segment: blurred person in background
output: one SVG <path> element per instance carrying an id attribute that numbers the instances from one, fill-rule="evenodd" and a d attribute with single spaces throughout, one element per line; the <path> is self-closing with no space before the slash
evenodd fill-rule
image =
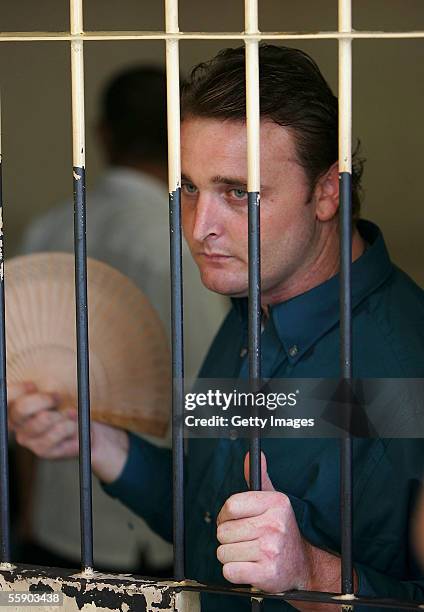
<path id="1" fill-rule="evenodd" d="M 160 67 L 138 66 L 117 74 L 107 85 L 102 94 L 98 135 L 107 166 L 92 190 L 87 192 L 87 251 L 89 256 L 113 266 L 132 279 L 151 301 L 169 334 L 170 328 L 169 227 L 168 222 L 166 92 L 165 71 Z M 29 451 L 20 448 L 18 459 L 21 511 L 18 523 L 19 562 L 75 567 L 80 565 L 79 481 L 77 460 L 50 461 L 37 459 Z M 94 558 L 97 568 L 165 576 L 172 574 L 172 547 L 149 529 L 144 521 L 104 493 L 97 480 L 93 478 Z M 206 290 L 201 283 L 198 270 L 187 249 L 183 253 L 185 313 L 190 323 L 185 336 L 186 377 L 193 378 L 228 308 L 226 300 Z M 73 251 L 73 201 L 69 200 L 53 208 L 30 225 L 25 233 L 20 251 L 25 254 L 46 251 Z"/>

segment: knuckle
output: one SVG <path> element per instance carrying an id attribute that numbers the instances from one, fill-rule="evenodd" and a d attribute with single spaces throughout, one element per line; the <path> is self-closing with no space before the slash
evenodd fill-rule
<path id="1" fill-rule="evenodd" d="M 28 423 L 26 427 L 27 431 L 35 435 L 39 435 L 43 433 L 47 426 L 46 420 L 43 414 L 40 414 L 33 417 Z"/>
<path id="2" fill-rule="evenodd" d="M 225 524 L 220 524 L 217 528 L 217 538 L 220 543 L 224 543 L 223 542 L 225 538 L 226 529 L 224 525 Z"/>
<path id="3" fill-rule="evenodd" d="M 274 530 L 284 533 L 286 530 L 287 521 L 291 508 L 291 506 L 289 498 L 283 494 L 278 493 L 276 498 L 276 502 L 269 510 L 269 515 L 271 519 L 270 523 Z"/>
<path id="4" fill-rule="evenodd" d="M 228 563 L 223 565 L 222 572 L 225 579 L 231 582 L 235 581 L 235 576 L 231 564 L 228 564 Z"/>
<path id="5" fill-rule="evenodd" d="M 237 500 L 236 502 L 235 496 L 231 496 L 231 497 L 227 499 L 224 505 L 224 506 L 226 513 L 230 514 L 231 515 L 235 513 L 237 505 Z"/>
<path id="6" fill-rule="evenodd" d="M 284 535 L 287 530 L 287 526 L 285 518 L 285 514 L 278 511 L 279 512 L 274 512 L 270 514 L 270 520 L 268 524 L 268 531 L 272 533 L 274 537 L 277 535 Z"/>
<path id="7" fill-rule="evenodd" d="M 221 544 L 217 549 L 217 559 L 222 563 L 224 563 L 224 552 L 223 547 Z"/>
<path id="8" fill-rule="evenodd" d="M 280 549 L 277 541 L 275 537 L 264 537 L 260 539 L 260 542 L 259 546 L 261 554 L 269 560 L 273 560 L 277 558 L 280 554 Z"/>
<path id="9" fill-rule="evenodd" d="M 247 530 L 252 534 L 257 534 L 259 535 L 264 532 L 264 530 L 266 527 L 263 520 L 262 516 L 258 516 L 260 517 L 249 517 L 245 519 L 244 520 L 245 525 Z"/>
<path id="10" fill-rule="evenodd" d="M 61 439 L 62 435 L 61 428 L 60 424 L 52 427 L 45 433 L 45 441 L 47 445 L 51 446 L 57 443 Z"/>
<path id="11" fill-rule="evenodd" d="M 281 492 L 275 492 L 276 502 L 276 503 L 280 508 L 285 509 L 289 508 L 291 504 L 289 499 L 288 496 Z"/>
<path id="12" fill-rule="evenodd" d="M 31 408 L 33 399 L 31 396 L 22 396 L 13 403 L 13 408 L 17 416 L 21 418 L 27 416 L 27 411 Z"/>
<path id="13" fill-rule="evenodd" d="M 34 435 L 41 435 L 47 430 L 50 425 L 48 415 L 42 412 L 38 414 L 29 419 L 25 429 L 31 434 Z"/>

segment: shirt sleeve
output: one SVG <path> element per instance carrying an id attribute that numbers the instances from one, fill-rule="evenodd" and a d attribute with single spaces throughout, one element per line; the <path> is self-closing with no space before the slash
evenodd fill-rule
<path id="1" fill-rule="evenodd" d="M 127 460 L 121 475 L 114 481 L 108 484 L 101 482 L 102 489 L 111 496 L 118 499 L 125 505 L 145 520 L 152 529 L 167 541 L 172 542 L 172 454 L 170 449 L 158 447 L 134 434 L 129 432 L 129 452 Z"/>
<path id="2" fill-rule="evenodd" d="M 424 580 L 418 580 L 401 581 L 379 572 L 363 564 L 356 563 L 354 564 L 358 577 L 358 595 L 370 597 L 386 598 L 390 599 L 424 601 Z M 379 610 L 375 606 L 372 610 Z"/>
<path id="3" fill-rule="evenodd" d="M 374 569 L 365 563 L 353 563 L 358 577 L 358 595 L 360 596 L 384 599 L 424 601 L 424 576 L 411 574 L 410 580 L 400 580 Z M 305 501 L 289 494 L 289 498 L 299 526 L 304 537 L 314 545 L 325 550 L 331 554 L 335 554 L 331 547 L 323 545 L 323 534 L 318 532 L 316 526 L 312 527 L 312 522 L 310 516 L 310 507 Z M 358 606 L 358 611 L 365 612 L 382 612 L 387 608 L 381 607 Z"/>

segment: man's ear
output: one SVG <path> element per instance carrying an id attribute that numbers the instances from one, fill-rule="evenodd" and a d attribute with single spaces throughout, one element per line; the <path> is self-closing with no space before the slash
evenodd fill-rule
<path id="1" fill-rule="evenodd" d="M 324 222 L 332 219 L 337 214 L 339 206 L 339 173 L 338 162 L 335 162 L 320 178 L 318 181 L 314 191 L 314 195 L 317 219 Z"/>

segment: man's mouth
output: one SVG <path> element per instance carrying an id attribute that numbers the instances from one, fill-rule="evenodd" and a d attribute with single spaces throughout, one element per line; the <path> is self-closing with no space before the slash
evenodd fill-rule
<path id="1" fill-rule="evenodd" d="M 202 252 L 198 254 L 206 260 L 206 261 L 213 262 L 222 262 L 231 258 L 231 256 L 220 253 L 216 253 Z"/>

